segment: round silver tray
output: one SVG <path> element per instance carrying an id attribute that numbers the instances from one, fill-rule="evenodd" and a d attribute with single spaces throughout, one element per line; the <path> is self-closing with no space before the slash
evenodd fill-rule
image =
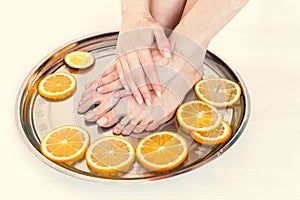
<path id="1" fill-rule="evenodd" d="M 20 134 L 24 141 L 30 149 L 38 158 L 49 166 L 68 175 L 82 179 L 93 181 L 105 181 L 109 180 L 126 181 L 150 181 L 163 179 L 191 171 L 211 161 L 219 156 L 235 143 L 244 130 L 249 119 L 250 109 L 250 102 L 248 93 L 245 85 L 238 73 L 228 66 L 214 54 L 208 51 L 205 58 L 204 69 L 204 78 L 225 78 L 238 82 L 242 89 L 242 93 L 238 102 L 232 106 L 222 110 L 225 120 L 231 125 L 233 132 L 232 136 L 227 142 L 214 146 L 202 145 L 194 141 L 186 134 L 177 129 L 175 117 L 166 123 L 159 129 L 174 131 L 178 132 L 184 136 L 188 142 L 189 146 L 189 153 L 188 157 L 182 165 L 171 171 L 163 173 L 158 173 L 147 171 L 136 161 L 127 173 L 107 176 L 95 173 L 88 168 L 84 160 L 78 162 L 72 165 L 55 163 L 43 156 L 39 149 L 41 138 L 49 131 L 60 126 L 74 124 L 81 126 L 88 130 L 91 136 L 91 141 L 101 136 L 112 135 L 111 129 L 103 129 L 99 127 L 94 123 L 88 123 L 84 120 L 84 116 L 77 113 L 77 105 L 86 84 L 91 81 L 96 79 L 106 67 L 108 67 L 114 61 L 115 49 L 118 36 L 118 32 L 113 32 L 102 34 L 96 34 L 82 38 L 72 42 L 53 52 L 38 64 L 34 68 L 25 79 L 20 89 L 16 104 L 16 119 Z M 66 100 L 57 102 L 44 99 L 37 93 L 37 86 L 39 82 L 45 75 L 50 74 L 57 71 L 67 71 L 73 73 L 77 79 L 77 88 L 74 95 Z M 75 50 L 83 50 L 91 52 L 96 57 L 96 64 L 91 68 L 84 70 L 72 70 L 66 66 L 63 60 L 64 55 Z M 133 134 L 126 138 L 135 145 L 146 133 L 141 134 Z M 193 91 L 191 90 L 184 101 L 196 99 Z"/>

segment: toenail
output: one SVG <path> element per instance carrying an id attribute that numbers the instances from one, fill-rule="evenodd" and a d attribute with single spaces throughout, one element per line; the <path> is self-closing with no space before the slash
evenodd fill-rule
<path id="1" fill-rule="evenodd" d="M 92 111 L 89 112 L 85 115 L 85 119 L 88 120 L 93 120 L 94 116 L 95 118 L 95 113 Z"/>
<path id="2" fill-rule="evenodd" d="M 122 133 L 124 134 L 122 135 L 129 135 L 129 133 L 128 132 L 124 130 Z"/>
<path id="3" fill-rule="evenodd" d="M 106 124 L 108 120 L 106 117 L 103 117 L 101 118 L 97 121 L 98 125 L 102 126 Z"/>
<path id="4" fill-rule="evenodd" d="M 114 128 L 113 131 L 115 134 L 120 134 L 120 129 L 116 128 Z"/>

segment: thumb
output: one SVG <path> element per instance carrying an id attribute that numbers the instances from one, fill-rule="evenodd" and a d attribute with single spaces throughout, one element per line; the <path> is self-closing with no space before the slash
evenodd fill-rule
<path id="1" fill-rule="evenodd" d="M 153 31 L 155 39 L 156 39 L 157 46 L 159 50 L 161 55 L 166 58 L 171 58 L 171 54 L 170 45 L 169 41 L 164 31 L 164 29 L 160 28 L 155 28 Z"/>

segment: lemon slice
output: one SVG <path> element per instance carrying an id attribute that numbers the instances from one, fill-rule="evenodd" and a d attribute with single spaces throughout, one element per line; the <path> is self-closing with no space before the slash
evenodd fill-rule
<path id="1" fill-rule="evenodd" d="M 230 80 L 224 79 L 205 79 L 207 80 L 202 80 L 197 83 L 196 84 L 194 89 L 196 94 L 199 99 L 203 101 L 216 107 L 224 107 L 233 105 L 233 104 L 239 100 L 241 94 L 241 90 L 240 86 L 236 83 Z"/>
<path id="2" fill-rule="evenodd" d="M 135 159 L 135 152 L 134 148 L 130 142 L 123 138 L 116 136 L 108 136 L 97 139 L 91 144 L 86 153 L 86 161 L 88 166 L 95 171 L 101 173 L 108 173 L 125 172 L 131 166 Z"/>
<path id="3" fill-rule="evenodd" d="M 187 157 L 188 153 L 188 147 L 186 142 L 184 138 L 177 134 L 176 133 L 164 131 L 165 132 L 158 132 L 150 134 L 141 140 L 138 144 L 136 148 L 136 152 L 137 158 L 142 165 L 147 169 L 152 171 L 161 172 L 172 170 L 182 164 Z"/>
<path id="4" fill-rule="evenodd" d="M 93 55 L 91 53 L 83 51 L 74 51 L 70 53 L 69 53 L 64 56 L 64 60 L 66 64 L 72 68 L 79 69 L 85 69 L 90 67 L 95 63 L 95 59 Z"/>
<path id="5" fill-rule="evenodd" d="M 190 134 L 194 140 L 198 142 L 203 144 L 214 145 L 219 144 L 225 142 L 230 138 L 232 134 L 232 130 L 228 123 L 224 121 L 222 121 L 222 123 L 216 128 L 215 129 L 204 132 L 190 132 Z"/>
<path id="6" fill-rule="evenodd" d="M 56 162 L 75 162 L 81 159 L 84 155 L 89 144 L 90 138 L 89 134 L 86 130 L 81 127 L 72 125 L 65 126 L 59 127 L 47 133 L 43 138 L 40 145 L 40 149 L 43 155 L 49 159 Z"/>
<path id="7" fill-rule="evenodd" d="M 56 99 L 60 100 L 65 99 L 72 95 L 76 88 L 76 80 L 74 76 L 69 73 L 63 72 L 55 72 L 57 73 L 50 74 L 43 78 L 40 82 L 38 86 L 38 92 L 39 92 L 41 96 L 51 99 Z"/>
<path id="8" fill-rule="evenodd" d="M 215 128 L 221 124 L 223 116 L 222 116 L 221 112 L 220 112 L 214 107 L 201 101 L 195 100 L 181 104 L 177 110 L 177 111 L 176 115 L 178 123 L 184 130 L 189 131 L 199 132 L 200 131 L 207 131 Z"/>

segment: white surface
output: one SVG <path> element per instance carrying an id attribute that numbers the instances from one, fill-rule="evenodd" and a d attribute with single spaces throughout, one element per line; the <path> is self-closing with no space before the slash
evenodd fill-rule
<path id="1" fill-rule="evenodd" d="M 300 18 L 299 9 L 300 3 L 296 0 L 282 1 L 263 0 L 257 1 L 251 1 L 242 11 L 212 42 L 209 49 L 220 57 L 241 74 L 249 89 L 252 102 L 252 111 L 251 118 L 246 130 L 232 148 L 219 158 L 208 164 L 191 172 L 167 180 L 145 184 L 125 185 L 95 183 L 79 180 L 56 171 L 44 164 L 35 156 L 31 152 L 20 138 L 16 128 L 14 107 L 17 93 L 24 76 L 28 74 L 37 62 L 53 50 L 70 41 L 91 33 L 114 30 L 118 28 L 120 17 L 119 0 L 112 0 L 60 1 L 56 0 L 48 1 L 29 0 L 25 1 L 17 0 L 2 2 L 0 9 L 1 31 L 0 43 L 1 47 L 1 101 L 1 142 L 0 148 L 1 162 L 0 178 L 1 182 L 1 198 L 12 199 L 95 199 L 234 199 L 300 199 L 300 130 L 299 126 L 300 100 L 300 81 L 299 46 Z"/>

